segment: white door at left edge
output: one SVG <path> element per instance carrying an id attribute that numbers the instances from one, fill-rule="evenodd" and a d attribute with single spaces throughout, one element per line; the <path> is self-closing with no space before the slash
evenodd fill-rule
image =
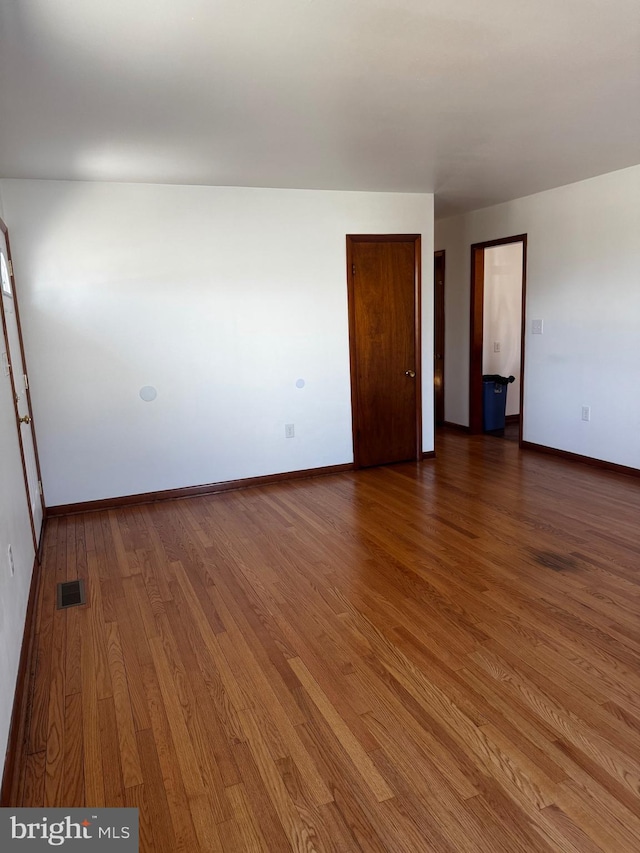
<path id="1" fill-rule="evenodd" d="M 28 378 L 22 355 L 19 321 L 16 305 L 15 282 L 10 272 L 9 255 L 5 233 L 0 229 L 0 266 L 3 309 L 8 349 L 2 360 L 1 369 L 12 373 L 15 396 L 16 420 L 26 471 L 26 485 L 36 547 L 39 543 L 43 519 L 43 502 L 39 480 L 34 427 L 32 419 L 28 387 Z"/>

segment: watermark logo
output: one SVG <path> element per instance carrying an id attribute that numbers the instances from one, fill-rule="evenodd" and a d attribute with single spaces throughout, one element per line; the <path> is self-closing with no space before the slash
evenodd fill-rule
<path id="1" fill-rule="evenodd" d="M 138 808 L 72 809 L 47 808 L 43 809 L 25 808 L 0 808 L 0 850 L 4 853 L 26 853 L 59 849 L 80 852 L 97 850 L 101 853 L 138 853 Z"/>

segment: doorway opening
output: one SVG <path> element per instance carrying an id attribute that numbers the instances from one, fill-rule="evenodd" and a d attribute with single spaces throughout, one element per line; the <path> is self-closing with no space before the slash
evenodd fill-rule
<path id="1" fill-rule="evenodd" d="M 506 395 L 505 429 L 493 433 L 522 442 L 524 386 L 524 354 L 527 234 L 513 236 L 471 245 L 471 300 L 469 422 L 470 432 L 476 434 L 483 432 L 484 375 L 514 376 L 514 382 L 505 387 Z"/>
<path id="2" fill-rule="evenodd" d="M 405 235 L 347 235 L 347 267 L 354 459 L 355 468 L 422 459 L 420 321 L 420 275 L 421 235 Z"/>

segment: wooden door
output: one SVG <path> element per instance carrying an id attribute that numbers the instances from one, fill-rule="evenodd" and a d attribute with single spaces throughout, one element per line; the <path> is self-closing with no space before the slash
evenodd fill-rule
<path id="1" fill-rule="evenodd" d="M 0 263 L 2 299 L 1 304 L 1 315 L 4 338 L 4 351 L 2 359 L 2 367 L 10 376 L 12 394 L 14 402 L 15 414 L 34 544 L 37 552 L 39 546 L 44 510 L 40 474 L 27 373 L 25 362 L 15 282 L 11 260 L 8 232 L 4 224 L 0 219 Z"/>
<path id="2" fill-rule="evenodd" d="M 442 425 L 445 419 L 444 374 L 445 332 L 445 306 L 444 301 L 445 251 L 437 251 L 434 255 L 434 409 L 436 425 Z"/>
<path id="3" fill-rule="evenodd" d="M 420 289 L 420 235 L 389 235 L 361 236 L 347 237 L 353 423 L 354 429 L 354 461 L 357 468 L 417 459 L 421 456 L 419 299 Z"/>

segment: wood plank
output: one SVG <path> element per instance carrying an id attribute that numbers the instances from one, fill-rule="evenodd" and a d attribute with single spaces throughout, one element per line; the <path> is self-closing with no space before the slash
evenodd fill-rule
<path id="1" fill-rule="evenodd" d="M 85 806 L 84 791 L 83 731 L 82 710 L 82 698 L 80 693 L 73 693 L 65 698 L 65 716 L 64 720 L 65 730 L 63 769 L 64 786 L 61 801 L 69 808 L 76 808 Z"/>
<path id="2" fill-rule="evenodd" d="M 44 801 L 44 789 L 46 769 L 46 751 L 27 754 L 25 765 L 23 772 L 24 779 L 22 785 L 22 801 L 20 805 L 23 807 L 38 807 L 42 805 Z"/>
<path id="3" fill-rule="evenodd" d="M 60 802 L 62 798 L 64 777 L 65 709 L 65 667 L 66 613 L 60 609 L 54 613 L 52 637 L 50 682 L 46 754 L 45 806 L 51 807 L 53 803 Z"/>
<path id="4" fill-rule="evenodd" d="M 109 623 L 107 630 L 107 654 L 113 689 L 113 701 L 117 725 L 119 748 L 124 783 L 125 787 L 132 787 L 143 784 L 143 780 L 137 746 L 133 716 L 130 697 L 130 691 L 123 656 L 118 627 L 117 623 Z"/>
<path id="5" fill-rule="evenodd" d="M 102 747 L 100 738 L 98 704 L 98 698 L 96 688 L 96 662 L 91 632 L 90 609 L 83 609 L 81 616 L 81 659 L 82 681 L 83 755 L 84 760 L 85 802 L 86 806 L 99 808 L 109 805 L 105 800 L 105 786 L 102 762 Z"/>
<path id="6" fill-rule="evenodd" d="M 107 698 L 98 701 L 98 720 L 102 760 L 105 802 L 118 807 L 124 807 L 125 801 L 125 789 L 123 779 L 121 754 L 119 743 L 116 713 L 113 698 Z"/>
<path id="7" fill-rule="evenodd" d="M 317 839 L 317 828 L 301 810 L 297 809 L 291 799 L 269 752 L 256 718 L 251 710 L 241 710 L 239 714 L 251 752 L 264 786 L 270 798 L 293 851 L 309 853 L 326 849 Z"/>
<path id="8" fill-rule="evenodd" d="M 50 679 L 53 621 L 56 603 L 56 586 L 53 578 L 57 556 L 57 535 L 59 520 L 54 519 L 45 531 L 44 551 L 39 615 L 36 627 L 34 676 L 31 688 L 31 702 L 27 744 L 27 753 L 34 753 L 46 751 L 47 743 Z"/>
<path id="9" fill-rule="evenodd" d="M 225 792 L 230 804 L 234 817 L 234 823 L 237 829 L 237 837 L 234 846 L 238 853 L 270 853 L 248 797 L 245 785 L 242 782 L 227 788 Z"/>
<path id="10" fill-rule="evenodd" d="M 170 816 L 170 811 L 154 736 L 151 730 L 140 731 L 136 735 L 141 764 L 153 838 L 153 846 L 150 848 L 158 853 L 172 853 L 177 847 L 176 839 Z"/>
<path id="11" fill-rule="evenodd" d="M 394 793 L 375 767 L 369 756 L 345 724 L 300 658 L 293 658 L 289 663 L 312 700 L 329 725 L 357 769 L 379 802 L 392 798 Z"/>
<path id="12" fill-rule="evenodd" d="M 191 850 L 198 850 L 198 844 L 191 814 L 189 810 L 187 797 L 160 689 L 153 663 L 143 664 L 142 675 L 145 694 L 148 702 L 151 730 L 161 772 L 163 785 L 176 843 L 174 849 L 187 853 Z M 146 756 L 142 753 L 143 769 Z M 151 791 L 156 786 L 151 779 Z M 145 781 L 150 783 L 145 771 Z M 142 736 L 145 732 L 139 732 L 138 737 Z"/>
<path id="13" fill-rule="evenodd" d="M 108 621 L 103 603 L 103 588 L 100 580 L 98 559 L 95 553 L 89 552 L 87 560 L 88 587 L 89 637 L 84 637 L 83 641 L 92 641 L 97 698 L 101 700 L 113 696 L 113 689 L 107 655 L 107 626 L 114 620 Z M 115 619 L 115 609 L 112 615 Z"/>
<path id="14" fill-rule="evenodd" d="M 155 845 L 155 837 L 146 795 L 145 785 L 141 784 L 136 786 L 127 788 L 125 794 L 125 807 L 130 808 L 136 808 L 138 812 L 139 840 L 139 850 L 143 853 L 151 853 L 157 849 Z"/>

